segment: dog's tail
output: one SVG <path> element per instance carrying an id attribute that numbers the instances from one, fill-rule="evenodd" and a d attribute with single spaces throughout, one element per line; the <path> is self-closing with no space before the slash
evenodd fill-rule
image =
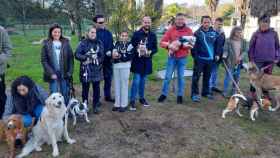
<path id="1" fill-rule="evenodd" d="M 30 154 L 31 152 L 35 150 L 37 146 L 37 141 L 36 143 L 35 138 L 31 137 L 25 145 L 23 149 L 22 148 L 22 152 L 15 158 L 22 158 Z"/>
<path id="2" fill-rule="evenodd" d="M 241 98 L 246 101 L 247 101 L 247 99 L 244 95 L 240 94 L 235 94 L 231 96 L 231 98 L 235 98 L 236 97 Z"/>

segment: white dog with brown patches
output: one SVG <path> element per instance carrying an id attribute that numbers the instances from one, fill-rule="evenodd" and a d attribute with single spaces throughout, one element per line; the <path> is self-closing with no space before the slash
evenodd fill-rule
<path id="1" fill-rule="evenodd" d="M 76 141 L 70 138 L 68 134 L 67 125 L 67 119 L 66 113 L 67 109 L 65 105 L 63 96 L 59 93 L 53 93 L 47 98 L 45 102 L 45 106 L 42 111 L 40 121 L 39 119 L 37 123 L 32 130 L 32 136 L 24 147 L 21 154 L 18 155 L 17 158 L 21 158 L 26 156 L 32 152 L 33 150 L 40 151 L 42 150 L 41 147 L 44 143 L 51 144 L 52 146 L 53 151 L 52 153 L 53 157 L 59 156 L 59 152 L 57 142 L 62 140 L 63 135 L 69 144 L 72 144 L 76 142 Z"/>
<path id="2" fill-rule="evenodd" d="M 244 95 L 238 94 L 234 94 L 229 100 L 229 101 L 227 105 L 226 109 L 223 110 L 222 114 L 222 118 L 225 118 L 227 113 L 233 111 L 234 109 L 236 113 L 241 117 L 243 116 L 240 112 L 240 108 L 241 106 L 249 108 L 250 112 L 250 117 L 252 121 L 255 121 L 255 115 L 257 118 L 258 114 L 258 111 L 259 107 L 260 107 L 266 110 L 272 110 L 271 103 L 268 99 L 261 99 L 261 102 L 259 106 L 258 103 L 256 101 L 249 97 L 245 97 Z"/>

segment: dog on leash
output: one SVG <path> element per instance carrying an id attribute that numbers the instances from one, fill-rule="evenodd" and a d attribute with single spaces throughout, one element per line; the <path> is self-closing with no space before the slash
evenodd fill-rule
<path id="1" fill-rule="evenodd" d="M 9 158 L 14 158 L 15 156 L 16 145 L 20 143 L 22 145 L 24 145 L 26 142 L 27 132 L 30 131 L 26 128 L 24 128 L 24 125 L 22 120 L 22 116 L 17 114 L 13 114 L 7 119 L 9 120 L 3 121 L 1 119 L 0 124 L 0 140 L 5 141 L 7 142 L 9 150 Z M 33 122 L 34 124 L 34 121 Z"/>
<path id="2" fill-rule="evenodd" d="M 244 96 L 245 95 L 239 94 L 235 94 L 231 96 L 227 105 L 226 109 L 223 110 L 222 114 L 222 118 L 225 118 L 227 113 L 233 111 L 234 109 L 236 113 L 241 117 L 243 116 L 240 112 L 241 105 L 243 107 L 247 107 L 250 111 L 250 117 L 252 121 L 255 121 L 255 115 L 257 118 L 259 108 L 261 108 L 265 110 L 272 110 L 271 103 L 268 99 L 261 99 L 260 102 L 261 102 L 260 105 L 252 98 Z"/>
<path id="3" fill-rule="evenodd" d="M 87 104 L 86 100 L 84 103 L 79 102 L 77 99 L 73 98 L 69 101 L 67 108 L 67 112 L 72 114 L 73 118 L 73 124 L 75 127 L 77 120 L 76 116 L 78 115 L 79 116 L 84 116 L 85 119 L 88 124 L 91 121 L 88 118 L 88 114 L 87 114 L 89 110 Z"/>
<path id="4" fill-rule="evenodd" d="M 258 99 L 260 99 L 263 94 L 262 91 L 278 91 L 279 94 L 280 90 L 280 76 L 265 74 L 263 70 L 258 68 L 256 64 L 252 62 L 250 62 L 247 69 L 250 82 L 256 90 L 257 98 Z M 276 97 L 279 99 L 280 99 L 280 97 Z M 280 100 L 276 101 L 279 102 L 280 102 Z"/>
<path id="5" fill-rule="evenodd" d="M 45 143 L 52 145 L 53 153 L 52 151 L 52 156 L 54 157 L 59 156 L 59 152 L 57 142 L 62 140 L 62 136 L 66 139 L 67 143 L 72 144 L 76 142 L 76 141 L 70 138 L 68 134 L 67 125 L 68 116 L 66 114 L 67 109 L 65 105 L 63 96 L 59 93 L 53 93 L 46 99 L 45 104 L 45 105 L 41 114 L 41 116 L 37 123 L 32 130 L 32 136 L 28 141 L 24 147 L 21 153 L 17 157 L 17 158 L 21 158 L 26 156 L 30 154 L 34 150 L 38 151 L 42 151 L 41 146 Z"/>

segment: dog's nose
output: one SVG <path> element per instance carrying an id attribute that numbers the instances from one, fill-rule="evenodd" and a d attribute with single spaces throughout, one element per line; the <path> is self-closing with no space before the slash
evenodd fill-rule
<path id="1" fill-rule="evenodd" d="M 9 130 L 10 129 L 14 129 L 15 127 L 15 125 L 11 122 L 9 122 L 7 126 Z"/>
<path id="2" fill-rule="evenodd" d="M 60 101 L 58 101 L 58 105 L 61 105 L 63 103 Z"/>

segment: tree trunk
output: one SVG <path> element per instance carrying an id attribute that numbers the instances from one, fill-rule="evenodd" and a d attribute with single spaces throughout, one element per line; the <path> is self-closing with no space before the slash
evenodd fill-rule
<path id="1" fill-rule="evenodd" d="M 75 35 L 76 33 L 75 27 L 75 23 L 73 19 L 73 16 L 72 18 L 70 17 L 69 19 L 71 32 L 71 35 Z"/>
<path id="2" fill-rule="evenodd" d="M 26 0 L 23 0 L 22 5 L 22 30 L 25 37 L 26 35 L 25 25 L 26 23 L 26 7 L 25 9 L 26 5 Z"/>
<path id="3" fill-rule="evenodd" d="M 104 13 L 105 9 L 105 4 L 104 0 L 95 0 L 95 14 L 100 14 L 104 15 L 105 11 Z"/>
<path id="4" fill-rule="evenodd" d="M 241 22 L 241 28 L 244 30 L 245 29 L 246 19 L 247 16 L 243 14 L 242 16 L 241 14 L 241 19 L 240 24 Z"/>

